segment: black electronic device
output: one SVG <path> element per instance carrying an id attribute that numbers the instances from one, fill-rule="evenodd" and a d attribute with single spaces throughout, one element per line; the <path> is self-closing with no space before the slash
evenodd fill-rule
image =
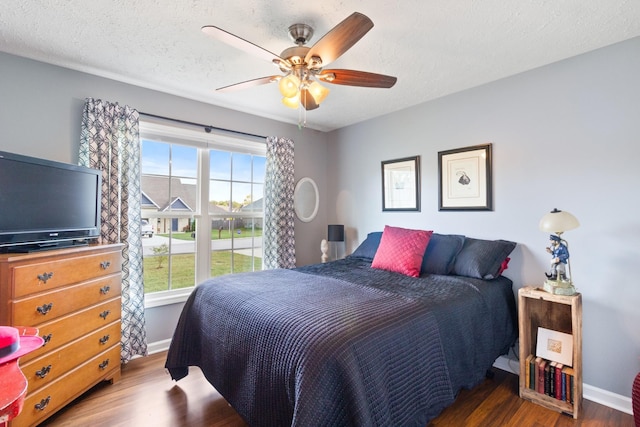
<path id="1" fill-rule="evenodd" d="M 80 244 L 87 244 L 100 236 L 101 184 L 102 179 L 100 171 L 80 166 L 0 151 L 0 252 L 27 252 L 51 249 Z"/>

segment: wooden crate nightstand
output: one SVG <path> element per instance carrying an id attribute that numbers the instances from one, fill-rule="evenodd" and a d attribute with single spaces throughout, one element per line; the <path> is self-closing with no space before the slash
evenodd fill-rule
<path id="1" fill-rule="evenodd" d="M 554 295 L 532 286 L 528 286 L 520 289 L 518 293 L 519 341 L 519 353 L 520 367 L 519 390 L 520 397 L 548 408 L 569 414 L 577 419 L 582 409 L 582 301 L 580 292 L 572 296 Z M 573 382 L 571 389 L 573 397 L 573 402 L 569 399 L 564 400 L 541 393 L 528 387 L 526 379 L 527 371 L 527 357 L 531 354 L 536 355 L 536 350 L 538 327 L 549 329 L 555 331 L 571 334 L 573 342 L 573 354 L 572 358 Z"/>

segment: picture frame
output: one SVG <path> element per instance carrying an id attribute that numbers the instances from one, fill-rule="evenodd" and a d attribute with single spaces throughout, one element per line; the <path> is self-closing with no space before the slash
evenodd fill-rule
<path id="1" fill-rule="evenodd" d="M 559 363 L 561 363 L 566 366 L 573 366 L 573 338 L 571 334 L 561 332 L 540 327 L 538 326 L 536 348 L 536 356 Z"/>
<path id="2" fill-rule="evenodd" d="M 492 143 L 479 145 L 438 152 L 439 190 L 439 211 L 493 211 L 492 198 Z"/>
<path id="3" fill-rule="evenodd" d="M 408 157 L 384 161 L 381 162 L 382 180 L 382 211 L 420 211 L 420 156 Z"/>

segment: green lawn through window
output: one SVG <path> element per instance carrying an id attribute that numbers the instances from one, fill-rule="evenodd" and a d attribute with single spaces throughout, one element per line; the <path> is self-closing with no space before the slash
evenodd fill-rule
<path id="1" fill-rule="evenodd" d="M 171 274 L 171 289 L 178 289 L 192 287 L 195 283 L 195 254 L 191 253 L 184 254 L 162 255 L 157 254 L 145 256 L 143 260 L 145 293 L 159 292 L 168 290 L 169 274 Z M 247 272 L 262 269 L 262 259 L 254 256 L 255 269 L 252 265 L 252 257 L 235 252 L 232 259 L 232 251 L 228 250 L 212 251 L 211 258 L 211 277 L 232 273 Z M 258 228 L 253 229 L 244 228 L 233 230 L 211 230 L 211 240 L 228 239 L 235 238 L 262 237 L 262 229 Z M 179 240 L 194 241 L 195 239 L 190 232 L 171 232 L 171 238 Z M 159 236 L 169 237 L 169 234 L 159 234 Z M 171 268 L 168 267 L 171 260 Z"/>
<path id="2" fill-rule="evenodd" d="M 144 271 L 144 283 L 145 293 L 150 293 L 162 291 L 166 291 L 167 287 L 169 271 L 169 255 L 162 256 L 148 256 L 143 259 Z M 171 256 L 172 289 L 180 289 L 194 286 L 195 276 L 195 254 L 177 254 Z M 216 251 L 211 253 L 211 277 L 232 273 L 231 267 L 232 263 L 231 251 Z M 233 256 L 234 269 L 233 273 L 253 271 L 251 263 L 252 257 L 236 253 Z M 262 270 L 261 258 L 255 257 L 255 270 Z M 161 261 L 159 257 L 163 258 Z"/>

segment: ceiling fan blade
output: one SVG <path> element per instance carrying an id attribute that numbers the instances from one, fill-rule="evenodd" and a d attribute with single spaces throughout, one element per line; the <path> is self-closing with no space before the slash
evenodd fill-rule
<path id="1" fill-rule="evenodd" d="M 320 39 L 308 52 L 305 58 L 306 63 L 310 63 L 313 56 L 321 58 L 323 67 L 332 62 L 344 53 L 365 35 L 374 25 L 372 21 L 366 16 L 355 11 L 354 13 L 338 24 Z"/>
<path id="2" fill-rule="evenodd" d="M 263 77 L 242 82 L 218 88 L 216 91 L 221 92 L 227 92 L 244 89 L 274 82 L 279 80 L 283 76 L 278 75 L 272 76 Z"/>
<path id="3" fill-rule="evenodd" d="M 202 29 L 203 33 L 213 37 L 231 46 L 261 58 L 270 62 L 274 62 L 278 64 L 283 63 L 287 64 L 281 57 L 263 48 L 215 26 L 203 26 Z"/>
<path id="4" fill-rule="evenodd" d="M 316 109 L 320 106 L 315 101 L 315 100 L 311 94 L 309 93 L 307 89 L 302 89 L 300 93 L 300 101 L 301 103 L 307 111 Z"/>
<path id="5" fill-rule="evenodd" d="M 360 71 L 341 69 L 330 69 L 324 70 L 317 76 L 320 80 L 329 83 L 343 85 L 380 88 L 390 88 L 396 83 L 397 79 L 396 77 L 373 73 Z"/>

